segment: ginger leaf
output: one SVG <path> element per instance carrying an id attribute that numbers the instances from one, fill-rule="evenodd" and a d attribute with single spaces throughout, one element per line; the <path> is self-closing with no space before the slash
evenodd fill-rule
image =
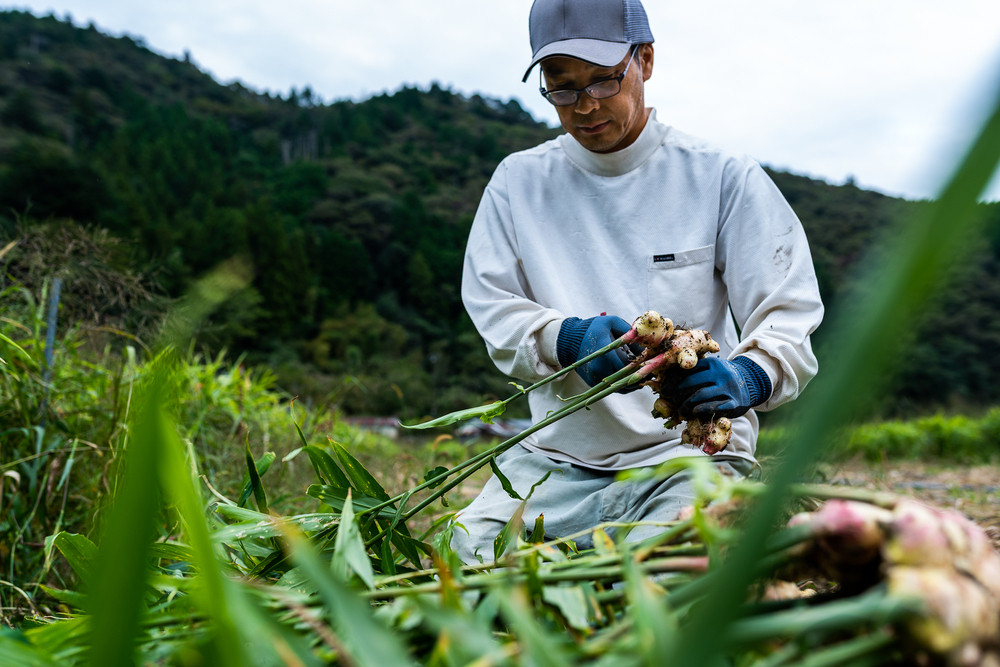
<path id="1" fill-rule="evenodd" d="M 494 419 L 503 414 L 507 404 L 503 401 L 496 402 L 476 407 L 459 410 L 426 422 L 410 425 L 400 424 L 403 428 L 412 429 L 419 429 L 436 428 L 446 426 L 478 416 L 483 422 L 492 424 Z"/>

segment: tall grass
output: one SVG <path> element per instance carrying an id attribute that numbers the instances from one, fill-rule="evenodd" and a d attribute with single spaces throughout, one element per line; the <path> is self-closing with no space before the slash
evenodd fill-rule
<path id="1" fill-rule="evenodd" d="M 300 441 L 290 424 L 296 419 L 306 433 L 339 433 L 346 441 L 373 449 L 365 435 L 346 431 L 333 415 L 296 406 L 266 371 L 246 368 L 241 359 L 230 360 L 223 354 L 208 359 L 188 347 L 167 359 L 146 359 L 146 351 L 131 337 L 108 348 L 98 357 L 88 352 L 92 345 L 91 332 L 76 326 L 61 329 L 47 350 L 47 290 L 36 296 L 18 285 L 0 292 L 0 582 L 0 617 L 9 624 L 26 611 L 38 611 L 42 582 L 66 588 L 78 584 L 46 539 L 61 532 L 96 534 L 107 502 L 121 492 L 119 483 L 131 477 L 120 469 L 141 392 L 159 367 L 169 366 L 162 393 L 173 423 L 185 425 L 177 432 L 205 480 L 224 493 L 238 494 L 244 478 L 244 451 L 248 442 L 258 457 L 270 450 L 283 456 L 298 447 Z M 293 461 L 273 469 L 270 480 L 280 492 L 273 501 L 280 511 L 299 501 L 308 463 Z M 161 530 L 166 530 L 168 519 L 161 516 Z"/>

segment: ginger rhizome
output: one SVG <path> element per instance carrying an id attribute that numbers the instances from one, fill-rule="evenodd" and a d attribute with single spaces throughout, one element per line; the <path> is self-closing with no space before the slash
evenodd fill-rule
<path id="1" fill-rule="evenodd" d="M 986 533 L 956 510 L 935 508 L 902 496 L 880 506 L 865 502 L 839 499 L 828 500 L 818 511 L 798 513 L 789 520 L 789 526 L 808 526 L 810 539 L 794 548 L 784 576 L 800 580 L 808 579 L 816 567 L 847 594 L 859 593 L 884 581 L 890 596 L 921 601 L 922 611 L 904 620 L 899 630 L 909 661 L 905 664 L 948 665 L 996 665 L 1000 656 L 1000 554 L 993 547 Z"/>
<path id="2" fill-rule="evenodd" d="M 731 439 L 731 422 L 728 418 L 722 417 L 705 420 L 697 417 L 685 418 L 679 411 L 679 406 L 672 405 L 668 393 L 673 387 L 673 381 L 667 377 L 675 367 L 687 370 L 694 368 L 700 358 L 707 354 L 719 352 L 720 347 L 707 331 L 698 329 L 676 329 L 671 320 L 654 311 L 648 311 L 635 320 L 630 331 L 625 337 L 627 343 L 637 343 L 646 348 L 636 362 L 640 367 L 640 372 L 650 377 L 644 383 L 658 395 L 652 410 L 653 416 L 664 419 L 667 428 L 673 428 L 687 420 L 687 425 L 682 434 L 682 441 L 698 447 L 707 454 L 714 454 L 725 449 Z"/>

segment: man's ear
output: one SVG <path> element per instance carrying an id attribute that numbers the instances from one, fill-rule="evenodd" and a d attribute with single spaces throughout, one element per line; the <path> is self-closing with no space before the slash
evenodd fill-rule
<path id="1" fill-rule="evenodd" d="M 638 58 L 640 61 L 643 81 L 647 81 L 652 74 L 654 61 L 654 51 L 653 44 L 647 43 L 639 46 Z"/>

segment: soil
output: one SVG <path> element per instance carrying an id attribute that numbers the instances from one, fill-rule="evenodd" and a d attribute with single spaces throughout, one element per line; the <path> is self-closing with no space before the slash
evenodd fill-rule
<path id="1" fill-rule="evenodd" d="M 932 464 L 925 462 L 908 462 L 876 463 L 856 461 L 831 465 L 824 471 L 827 482 L 890 492 L 915 498 L 936 507 L 954 509 L 980 525 L 996 547 L 1000 551 L 1000 465 L 961 466 L 949 464 Z"/>

